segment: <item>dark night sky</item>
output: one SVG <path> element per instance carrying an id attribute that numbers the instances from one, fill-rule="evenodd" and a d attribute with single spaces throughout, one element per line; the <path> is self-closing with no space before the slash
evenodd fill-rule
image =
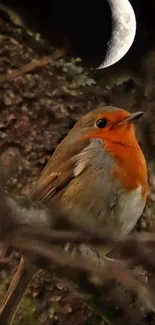
<path id="1" fill-rule="evenodd" d="M 31 29 L 37 32 L 40 32 L 42 36 L 56 46 L 62 46 L 65 44 L 69 50 L 69 54 L 73 56 L 79 56 L 83 58 L 84 62 L 93 67 L 98 66 L 103 60 L 106 52 L 107 44 L 111 34 L 111 20 L 110 11 L 107 0 L 98 0 L 92 1 L 84 0 L 68 0 L 64 1 L 60 0 L 46 0 L 38 2 L 38 0 L 29 1 L 31 0 L 0 0 L 5 4 L 7 4 L 13 7 L 20 12 L 28 25 Z M 137 59 L 148 51 L 152 47 L 154 47 L 155 17 L 155 0 L 130 0 L 135 12 L 137 20 L 137 31 L 135 40 L 133 45 L 126 56 L 126 59 Z"/>

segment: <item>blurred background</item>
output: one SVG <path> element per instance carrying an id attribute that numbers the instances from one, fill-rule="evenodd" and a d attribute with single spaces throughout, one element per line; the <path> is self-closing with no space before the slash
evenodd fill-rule
<path id="1" fill-rule="evenodd" d="M 92 5 L 87 1 L 64 1 L 39 1 L 16 1 L 6 0 L 0 2 L 0 166 L 4 171 L 3 176 L 12 192 L 28 195 L 35 181 L 58 144 L 81 115 L 94 108 L 99 104 L 118 106 L 130 111 L 142 110 L 146 112 L 137 125 L 138 137 L 147 159 L 149 174 L 149 192 L 147 206 L 137 226 L 137 231 L 144 230 L 155 230 L 155 88 L 155 0 L 130 0 L 136 15 L 137 25 L 136 37 L 132 46 L 128 52 L 119 62 L 112 66 L 101 70 L 91 69 L 98 66 L 104 59 L 106 52 L 106 45 L 110 35 L 111 27 L 108 12 L 108 6 L 106 1 L 95 1 Z M 49 278 L 43 271 L 32 285 L 24 300 L 15 324 L 42 324 L 46 325 L 55 324 L 62 325 L 69 324 L 80 325 L 97 322 L 97 316 L 78 298 L 72 295 L 61 283 Z M 11 273 L 18 261 L 18 253 L 15 259 L 9 264 L 0 264 L 0 292 L 1 300 L 9 284 Z M 47 59 L 53 55 L 55 46 L 61 50 L 61 58 L 56 61 Z M 35 67 L 34 60 L 39 60 L 40 64 Z M 11 71 L 16 71 L 12 78 Z"/>

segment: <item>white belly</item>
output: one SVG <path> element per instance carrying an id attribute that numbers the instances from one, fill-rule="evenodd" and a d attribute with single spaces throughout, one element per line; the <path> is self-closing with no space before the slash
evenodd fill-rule
<path id="1" fill-rule="evenodd" d="M 125 235 L 129 233 L 133 228 L 137 222 L 143 211 L 145 205 L 143 199 L 141 195 L 141 186 L 140 186 L 135 190 L 134 190 L 130 193 L 122 194 L 121 199 L 119 203 L 119 211 L 121 211 L 120 217 L 120 222 L 122 231 L 122 235 Z"/>

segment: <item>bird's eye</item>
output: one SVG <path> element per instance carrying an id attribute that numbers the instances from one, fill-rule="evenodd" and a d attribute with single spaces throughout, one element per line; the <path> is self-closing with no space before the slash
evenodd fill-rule
<path id="1" fill-rule="evenodd" d="M 98 128 L 105 128 L 107 124 L 107 120 L 104 118 L 102 119 L 97 120 L 96 125 Z"/>

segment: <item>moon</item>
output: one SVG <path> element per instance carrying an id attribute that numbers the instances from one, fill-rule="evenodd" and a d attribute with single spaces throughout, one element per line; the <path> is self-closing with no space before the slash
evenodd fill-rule
<path id="1" fill-rule="evenodd" d="M 105 68 L 114 64 L 118 61 L 127 53 L 131 46 L 134 40 L 136 32 L 136 20 L 134 11 L 129 1 L 127 0 L 108 0 L 109 5 L 111 10 L 112 18 L 112 34 L 111 38 L 108 43 L 108 47 L 105 59 L 97 69 L 101 69 Z"/>

